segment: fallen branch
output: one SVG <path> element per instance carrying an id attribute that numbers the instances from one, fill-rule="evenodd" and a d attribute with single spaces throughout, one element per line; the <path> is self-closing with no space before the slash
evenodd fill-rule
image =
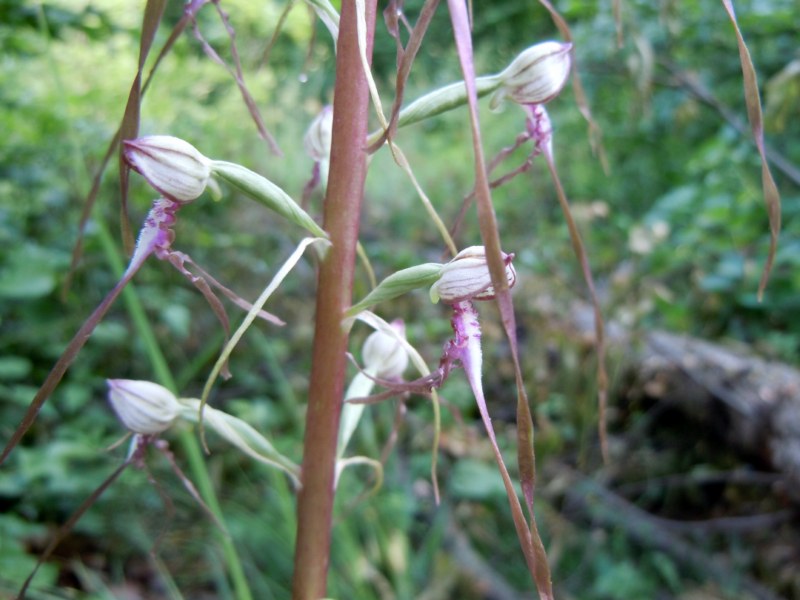
<path id="1" fill-rule="evenodd" d="M 723 438 L 740 451 L 763 459 L 785 477 L 788 491 L 794 500 L 800 500 L 800 382 L 800 371 L 786 364 L 768 361 L 748 351 L 728 347 L 689 336 L 669 333 L 664 331 L 633 332 L 612 321 L 607 325 L 610 355 L 620 357 L 622 370 L 632 374 L 629 393 L 639 393 L 677 407 L 696 420 L 718 429 Z M 561 324 L 591 344 L 594 330 L 592 309 L 587 305 L 574 305 L 569 312 L 568 321 Z"/>
<path id="2" fill-rule="evenodd" d="M 710 579 L 721 585 L 728 586 L 737 582 L 739 588 L 758 600 L 780 600 L 779 596 L 736 568 L 687 542 L 669 528 L 664 526 L 665 519 L 655 517 L 593 480 L 583 476 L 565 465 L 558 465 L 559 476 L 568 478 L 570 483 L 564 486 L 563 514 L 573 520 L 589 520 L 595 525 L 623 531 L 630 540 L 646 548 L 664 552 L 685 569 L 703 580 Z"/>

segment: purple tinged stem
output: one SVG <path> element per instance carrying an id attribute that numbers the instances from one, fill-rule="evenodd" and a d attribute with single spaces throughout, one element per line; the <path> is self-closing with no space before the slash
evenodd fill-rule
<path id="1" fill-rule="evenodd" d="M 481 335 L 477 312 L 471 301 L 464 301 L 453 305 L 454 315 L 451 322 L 455 333 L 455 339 L 446 346 L 443 368 L 446 372 L 454 360 L 460 361 L 467 375 L 468 381 L 474 395 L 502 477 L 514 518 L 515 525 L 528 566 L 532 574 L 537 572 L 537 579 L 544 576 L 539 570 L 546 567 L 545 557 L 535 551 L 531 530 L 527 527 L 519 500 L 498 445 L 488 410 L 482 385 L 482 354 L 480 342 Z M 547 575 L 541 583 L 539 594 L 545 600 L 549 600 L 553 598 L 549 583 L 549 570 Z"/>
<path id="2" fill-rule="evenodd" d="M 346 355 L 348 334 L 342 328 L 342 317 L 351 304 L 357 242 L 367 163 L 363 142 L 366 137 L 369 112 L 368 86 L 360 58 L 357 37 L 357 8 L 355 0 L 345 0 L 342 5 L 337 51 L 330 175 L 325 198 L 324 228 L 330 235 L 331 247 L 321 265 L 318 282 L 314 339 L 301 478 L 302 484 L 297 503 L 298 524 L 291 598 L 295 600 L 318 600 L 326 595 L 333 509 L 336 452 L 341 406 L 347 369 Z M 369 0 L 365 2 L 367 55 L 371 58 L 376 8 L 376 0 Z"/>

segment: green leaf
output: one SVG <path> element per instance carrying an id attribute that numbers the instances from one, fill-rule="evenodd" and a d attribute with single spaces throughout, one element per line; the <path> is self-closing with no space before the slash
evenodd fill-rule
<path id="1" fill-rule="evenodd" d="M 11 300 L 30 300 L 46 296 L 52 292 L 56 283 L 53 273 L 34 269 L 19 264 L 0 273 L 0 298 Z"/>
<path id="2" fill-rule="evenodd" d="M 28 358 L 17 356 L 8 356 L 4 357 L 0 357 L 0 381 L 7 381 L 24 379 L 28 376 L 32 368 L 32 363 Z"/>

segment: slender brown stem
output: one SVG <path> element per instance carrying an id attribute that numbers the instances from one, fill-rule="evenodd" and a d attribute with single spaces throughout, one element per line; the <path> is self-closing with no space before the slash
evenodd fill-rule
<path id="1" fill-rule="evenodd" d="M 301 480 L 302 486 L 298 499 L 298 524 L 292 593 L 293 600 L 317 600 L 325 596 L 331 534 L 336 446 L 345 380 L 347 335 L 341 323 L 344 312 L 350 306 L 360 214 L 366 170 L 366 154 L 364 142 L 367 134 L 369 104 L 368 87 L 359 56 L 355 0 L 344 0 L 342 5 L 338 43 L 330 173 L 324 212 L 324 229 L 329 233 L 332 246 L 321 266 L 317 296 L 315 332 Z M 366 17 L 368 47 L 367 54 L 371 57 L 376 7 L 376 0 L 366 0 Z"/>

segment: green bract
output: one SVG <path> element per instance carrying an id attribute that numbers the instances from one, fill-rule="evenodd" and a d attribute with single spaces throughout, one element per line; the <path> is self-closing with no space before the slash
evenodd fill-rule
<path id="1" fill-rule="evenodd" d="M 205 405 L 202 410 L 203 424 L 214 431 L 245 454 L 265 464 L 278 468 L 290 476 L 295 485 L 299 486 L 299 467 L 275 449 L 271 442 L 246 422 L 220 410 Z M 200 400 L 192 398 L 182 398 L 177 401 L 180 408 L 180 417 L 187 421 L 195 423 L 199 422 L 201 415 L 200 409 L 201 405 Z"/>
<path id="2" fill-rule="evenodd" d="M 399 271 L 387 277 L 363 299 L 348 310 L 346 315 L 351 317 L 368 308 L 381 302 L 395 298 L 415 289 L 432 285 L 441 275 L 443 265 L 436 263 L 426 263 Z"/>
<path id="3" fill-rule="evenodd" d="M 282 189 L 264 177 L 240 165 L 223 161 L 212 161 L 211 170 L 214 175 L 234 186 L 247 195 L 265 205 L 279 214 L 313 234 L 314 236 L 328 238 L 327 233 Z"/>

